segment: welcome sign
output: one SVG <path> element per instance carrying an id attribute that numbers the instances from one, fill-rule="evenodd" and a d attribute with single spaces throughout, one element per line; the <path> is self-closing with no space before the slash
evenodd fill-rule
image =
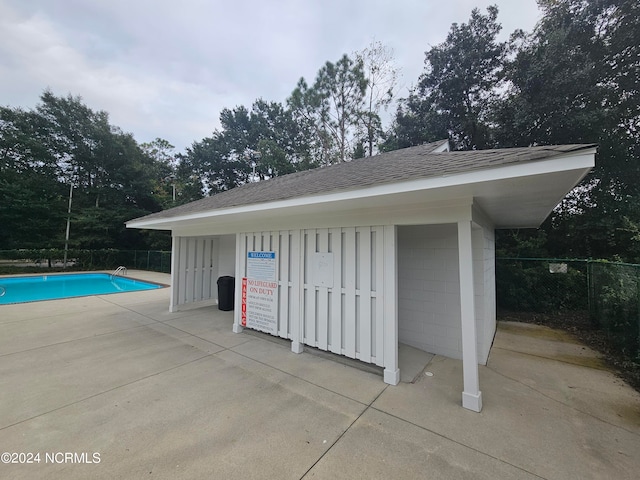
<path id="1" fill-rule="evenodd" d="M 247 277 L 242 279 L 242 313 L 241 322 L 242 326 L 276 335 L 277 333 L 278 307 L 278 291 L 276 253 L 271 251 L 265 252 L 249 251 L 247 255 Z"/>

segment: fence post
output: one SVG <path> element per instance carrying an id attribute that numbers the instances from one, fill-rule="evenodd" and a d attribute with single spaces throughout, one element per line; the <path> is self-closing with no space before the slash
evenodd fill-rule
<path id="1" fill-rule="evenodd" d="M 587 307 L 589 310 L 589 315 L 592 322 L 595 317 L 595 313 L 593 310 L 593 265 L 590 258 L 587 261 Z"/>
<path id="2" fill-rule="evenodd" d="M 589 295 L 588 299 L 590 319 L 593 325 L 598 328 L 602 328 L 602 323 L 600 317 L 601 312 L 600 311 L 601 303 L 598 298 L 596 292 L 597 289 L 596 280 L 597 275 L 594 275 L 594 268 L 602 269 L 602 266 L 591 259 L 588 259 L 589 273 Z"/>
<path id="3" fill-rule="evenodd" d="M 637 304 L 637 318 L 638 326 L 637 333 L 635 359 L 640 362 L 640 269 L 636 267 L 636 282 Z"/>

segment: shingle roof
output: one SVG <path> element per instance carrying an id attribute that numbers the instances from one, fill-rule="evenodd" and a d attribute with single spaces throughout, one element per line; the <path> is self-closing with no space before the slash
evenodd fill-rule
<path id="1" fill-rule="evenodd" d="M 345 190 L 352 190 L 402 181 L 458 174 L 520 163 L 537 161 L 570 152 L 594 147 L 594 144 L 580 144 L 469 151 L 461 151 L 432 153 L 443 142 L 435 142 L 429 144 L 401 149 L 394 151 L 345 163 L 298 172 L 255 183 L 251 183 L 196 201 L 170 209 L 139 218 L 134 220 L 165 219 L 198 213 L 211 210 L 283 200 Z"/>

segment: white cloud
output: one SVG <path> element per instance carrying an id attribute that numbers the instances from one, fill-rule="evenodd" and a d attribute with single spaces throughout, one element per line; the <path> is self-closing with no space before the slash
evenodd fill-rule
<path id="1" fill-rule="evenodd" d="M 0 0 L 0 103 L 13 106 L 33 107 L 44 89 L 48 87 L 57 95 L 80 95 L 91 108 L 109 111 L 112 123 L 133 134 L 140 143 L 160 136 L 175 144 L 179 150 L 208 135 L 217 127 L 220 110 L 241 104 L 249 105 L 257 98 L 284 101 L 302 75 L 311 81 L 324 62 L 338 60 L 342 54 L 362 49 L 375 38 L 392 47 L 406 87 L 415 82 L 423 68 L 424 50 L 443 41 L 452 22 L 466 22 L 474 5 L 484 10 L 492 1 L 455 0 L 445 5 L 419 0 L 392 2 L 384 0 L 322 0 L 310 1 L 286 0 L 271 2 L 252 0 L 184 0 L 180 2 L 153 0 L 117 0 L 88 2 L 80 0 Z M 515 3 L 503 0 L 499 19 L 504 27 L 504 38 L 517 27 L 530 30 L 537 18 L 536 0 Z"/>

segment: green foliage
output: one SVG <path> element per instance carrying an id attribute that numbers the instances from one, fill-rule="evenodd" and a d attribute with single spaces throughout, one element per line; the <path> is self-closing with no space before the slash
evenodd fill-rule
<path id="1" fill-rule="evenodd" d="M 503 310 L 501 317 L 521 319 L 533 318 L 536 323 L 541 322 L 555 328 L 567 329 L 606 355 L 608 361 L 619 369 L 622 376 L 634 386 L 640 386 L 640 265 L 615 262 L 586 260 L 514 259 L 497 258 L 496 273 L 498 307 Z M 549 273 L 548 267 L 550 263 L 563 263 L 567 265 L 567 273 Z"/>
<path id="2" fill-rule="evenodd" d="M 536 251 L 545 256 L 619 258 L 629 262 L 640 262 L 640 97 L 638 90 L 640 75 L 640 2 L 627 0 L 540 0 L 543 16 L 532 33 L 515 31 L 507 44 L 495 40 L 500 28 L 495 7 L 488 7 L 486 16 L 474 9 L 467 24 L 453 24 L 445 41 L 426 52 L 425 70 L 412 94 L 400 101 L 394 121 L 381 147 L 383 151 L 415 145 L 449 136 L 455 149 L 463 149 L 582 143 L 598 143 L 596 167 L 561 203 L 542 226 L 543 234 L 500 235 L 504 251 Z M 534 236 L 547 239 L 543 244 L 531 245 Z"/>
<path id="3" fill-rule="evenodd" d="M 81 248 L 128 247 L 144 246 L 145 237 L 138 233 L 125 231 L 124 221 L 161 209 L 160 197 L 154 194 L 154 186 L 167 170 L 167 165 L 143 151 L 130 134 L 124 133 L 109 123 L 107 112 L 94 112 L 76 96 L 58 97 L 48 90 L 41 95 L 41 101 L 34 110 L 26 112 L 18 108 L 0 108 L 0 225 L 0 239 L 3 247 L 62 247 L 64 241 L 70 185 L 73 185 L 70 245 Z"/>
<path id="4" fill-rule="evenodd" d="M 157 138 L 151 142 L 140 144 L 140 148 L 148 158 L 152 160 L 150 167 L 154 169 L 152 181 L 152 193 L 155 198 L 163 209 L 170 208 L 178 204 L 179 197 L 178 192 L 182 192 L 184 185 L 178 178 L 176 172 L 178 160 L 174 152 L 175 147 L 166 140 Z"/>
<path id="5" fill-rule="evenodd" d="M 546 258 L 550 257 L 546 232 L 541 229 L 502 229 L 496 231 L 496 256 L 507 258 Z"/>
<path id="6" fill-rule="evenodd" d="M 594 321 L 607 332 L 617 348 L 627 356 L 635 357 L 640 361 L 640 267 L 636 265 L 602 262 L 598 262 L 591 265 L 591 287 L 592 305 L 591 314 Z"/>
<path id="7" fill-rule="evenodd" d="M 68 265 L 66 270 L 78 271 L 89 270 L 112 270 L 121 265 L 127 266 L 129 268 L 164 272 L 169 273 L 171 262 L 171 252 L 160 250 L 146 250 L 142 251 L 134 250 L 100 249 L 91 250 L 79 249 L 69 249 L 68 254 Z M 62 263 L 65 253 L 63 249 L 54 249 L 28 249 L 0 250 L 0 274 L 31 273 L 61 271 L 65 270 Z"/>
<path id="8" fill-rule="evenodd" d="M 502 27 L 497 22 L 498 8 L 490 5 L 485 16 L 477 9 L 473 9 L 469 23 L 460 25 L 453 24 L 445 42 L 426 52 L 425 71 L 419 81 L 419 91 L 427 103 L 433 106 L 445 120 L 453 143 L 456 149 L 464 150 L 488 148 L 491 142 L 489 138 L 487 120 L 489 109 L 501 84 L 506 45 L 495 40 Z"/>
<path id="9" fill-rule="evenodd" d="M 177 169 L 177 176 L 185 187 L 189 185 L 187 175 L 195 179 L 195 183 L 191 183 L 191 190 L 182 189 L 194 199 L 204 194 L 215 194 L 235 187 L 251 181 L 255 181 L 314 167 L 311 150 L 306 141 L 306 130 L 294 118 L 292 111 L 284 108 L 282 104 L 258 99 L 252 106 L 250 110 L 242 105 L 231 110 L 225 108 L 220 115 L 222 129 L 211 136 L 194 143 L 180 158 L 180 163 Z"/>
<path id="10" fill-rule="evenodd" d="M 184 154 L 177 155 L 176 177 L 179 184 L 177 204 L 228 190 L 236 186 L 323 165 L 328 165 L 372 153 L 381 132 L 380 109 L 388 105 L 392 97 L 397 73 L 392 64 L 391 52 L 378 42 L 351 58 L 345 54 L 335 63 L 327 62 L 320 68 L 312 86 L 302 77 L 285 104 L 257 99 L 250 108 L 243 106 L 222 110 L 220 117 L 221 128 L 208 137 L 192 144 Z"/>
<path id="11" fill-rule="evenodd" d="M 588 284 L 586 268 L 585 264 L 570 264 L 567 273 L 551 273 L 548 260 L 537 260 L 533 261 L 500 259 L 496 264 L 496 289 L 497 303 L 499 307 L 516 311 L 549 313 L 563 311 L 588 310 Z"/>
<path id="12" fill-rule="evenodd" d="M 65 188 L 51 176 L 31 170 L 19 173 L 14 170 L 4 170 L 0 176 L 0 226 L 0 244 L 5 248 L 28 247 L 39 247 L 43 245 L 51 244 L 52 239 L 59 238 L 65 225 Z"/>
<path id="13" fill-rule="evenodd" d="M 78 96 L 58 96 L 46 89 L 34 111 L 0 107 L 0 219 L 0 240 L 4 247 L 60 247 L 65 244 L 65 225 L 70 219 L 70 248 L 136 248 L 152 246 L 166 249 L 171 239 L 164 233 L 125 230 L 124 221 L 224 191 L 242 184 L 349 159 L 354 155 L 371 154 L 381 130 L 379 112 L 392 98 L 396 72 L 391 64 L 391 52 L 378 42 L 352 58 L 345 55 L 335 63 L 327 62 L 318 72 L 313 86 L 308 87 L 302 79 L 286 105 L 257 99 L 250 108 L 223 109 L 220 115 L 221 129 L 191 146 L 183 153 L 174 153 L 174 146 L 160 137 L 139 146 L 131 135 L 110 124 L 107 112 L 91 110 Z M 71 191 L 73 195 L 71 213 L 67 213 Z"/>
<path id="14" fill-rule="evenodd" d="M 381 152 L 386 152 L 449 138 L 449 131 L 445 116 L 441 115 L 434 104 L 423 101 L 421 96 L 414 91 L 407 98 L 399 100 L 396 114 L 391 126 L 383 136 L 383 141 L 380 146 Z"/>
<path id="15" fill-rule="evenodd" d="M 317 141 L 312 149 L 320 154 L 320 163 L 325 164 L 339 163 L 349 160 L 352 149 L 352 140 L 363 119 L 363 105 L 368 84 L 364 71 L 364 62 L 362 57 L 358 57 L 354 60 L 345 54 L 337 63 L 327 62 L 318 72 L 313 86 L 309 87 L 305 80 L 301 79 L 288 101 L 295 118 L 299 119 L 310 133 L 317 135 Z M 375 120 L 370 114 L 368 117 L 372 128 Z"/>
<path id="16" fill-rule="evenodd" d="M 495 137 L 501 146 L 517 146 L 572 143 L 599 143 L 596 167 L 577 189 L 573 191 L 553 213 L 551 221 L 545 224 L 550 250 L 566 255 L 602 258 L 612 258 L 617 255 L 629 262 L 640 262 L 638 230 L 640 183 L 640 108 L 637 80 L 640 76 L 640 31 L 637 26 L 640 15 L 640 3 L 626 0 L 546 0 L 539 3 L 544 15 L 532 35 L 521 33 L 514 37 L 512 47 L 515 53 L 506 68 L 510 87 L 507 98 L 494 109 Z"/>
<path id="17" fill-rule="evenodd" d="M 501 27 L 497 20 L 498 8 L 490 5 L 485 16 L 474 8 L 468 23 L 453 24 L 445 41 L 425 52 L 425 70 L 419 79 L 418 86 L 407 99 L 400 103 L 394 124 L 383 149 L 388 150 L 395 146 L 402 147 L 449 137 L 455 149 L 463 150 L 488 148 L 492 144 L 489 122 L 491 108 L 501 87 L 507 45 L 496 40 Z"/>

